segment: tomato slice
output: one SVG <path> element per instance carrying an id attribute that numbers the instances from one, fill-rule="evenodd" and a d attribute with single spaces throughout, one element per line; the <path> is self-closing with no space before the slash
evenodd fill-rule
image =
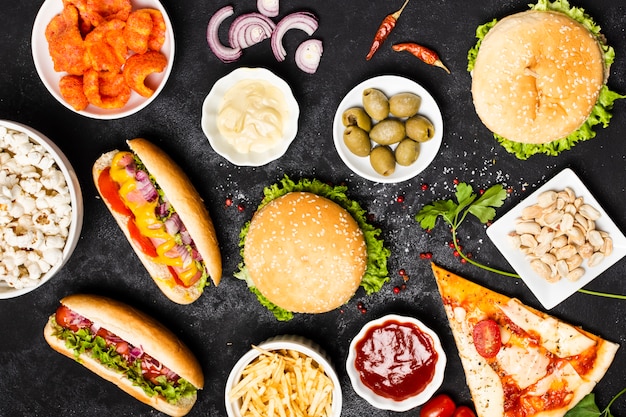
<path id="1" fill-rule="evenodd" d="M 130 235 L 132 239 L 140 248 L 143 253 L 148 256 L 153 258 L 158 256 L 155 248 L 150 239 L 143 235 L 141 233 L 132 216 L 128 221 L 127 225 Z"/>
<path id="2" fill-rule="evenodd" d="M 476 350 L 483 358 L 492 358 L 496 356 L 501 347 L 501 335 L 499 325 L 493 319 L 486 319 L 479 322 L 474 326 L 473 333 L 473 339 Z"/>
<path id="3" fill-rule="evenodd" d="M 60 305 L 56 311 L 55 318 L 57 324 L 64 328 L 70 329 L 75 332 L 82 328 L 90 327 L 93 323 L 87 319 L 80 316 L 72 311 L 71 309 L 64 305 Z"/>
<path id="4" fill-rule="evenodd" d="M 110 177 L 110 167 L 106 167 L 100 174 L 98 177 L 98 187 L 103 197 L 115 212 L 128 216 L 132 214 L 129 208 L 124 203 L 119 194 L 119 185 Z"/>
<path id="5" fill-rule="evenodd" d="M 456 405 L 452 399 L 448 395 L 444 394 L 440 394 L 433 397 L 429 400 L 421 407 L 419 417 L 452 417 L 454 412 L 456 408 Z"/>
<path id="6" fill-rule="evenodd" d="M 476 417 L 476 415 L 473 411 L 473 410 L 466 406 L 459 406 L 454 412 L 453 416 L 451 417 Z"/>

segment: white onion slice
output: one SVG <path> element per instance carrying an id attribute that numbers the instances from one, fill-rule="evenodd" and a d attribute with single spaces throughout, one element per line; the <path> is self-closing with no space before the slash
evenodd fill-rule
<path id="1" fill-rule="evenodd" d="M 286 51 L 282 43 L 282 40 L 286 32 L 292 29 L 300 29 L 310 35 L 318 28 L 318 21 L 315 15 L 309 12 L 294 12 L 282 18 L 276 25 L 271 37 L 271 47 L 277 61 L 281 62 L 285 60 L 286 56 Z"/>
<path id="2" fill-rule="evenodd" d="M 278 16 L 279 12 L 279 0 L 257 0 L 257 8 L 259 12 L 266 16 L 270 17 L 274 17 Z"/>
<path id="3" fill-rule="evenodd" d="M 233 48 L 246 48 L 271 37 L 271 35 L 276 25 L 270 18 L 260 13 L 251 12 L 239 16 L 234 20 L 229 29 L 229 42 Z"/>
<path id="4" fill-rule="evenodd" d="M 223 21 L 234 14 L 233 6 L 228 5 L 223 7 L 216 12 L 209 21 L 207 28 L 207 42 L 210 48 L 213 52 L 222 62 L 227 63 L 233 62 L 240 58 L 243 50 L 239 47 L 232 47 L 224 45 L 220 42 L 218 34 L 219 32 L 219 28 Z"/>
<path id="5" fill-rule="evenodd" d="M 323 49 L 322 41 L 318 39 L 308 39 L 301 43 L 296 50 L 295 55 L 295 61 L 298 68 L 307 73 L 312 74 L 316 72 L 320 62 Z"/>

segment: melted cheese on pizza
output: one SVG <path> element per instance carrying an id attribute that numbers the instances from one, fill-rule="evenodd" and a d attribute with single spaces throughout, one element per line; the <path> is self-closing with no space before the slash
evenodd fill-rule
<path id="1" fill-rule="evenodd" d="M 502 346 L 495 359 L 497 363 L 493 365 L 501 369 L 504 373 L 512 378 L 520 389 L 524 389 L 536 383 L 541 379 L 548 374 L 548 368 L 551 363 L 551 359 L 536 347 L 506 344 Z"/>
<path id="2" fill-rule="evenodd" d="M 554 317 L 543 318 L 532 312 L 516 299 L 511 299 L 508 304 L 498 306 L 512 322 L 530 334 L 537 335 L 542 346 L 560 358 L 564 358 L 581 354 L 588 349 L 595 345 L 595 341 L 586 336 L 575 327 L 555 319 Z"/>

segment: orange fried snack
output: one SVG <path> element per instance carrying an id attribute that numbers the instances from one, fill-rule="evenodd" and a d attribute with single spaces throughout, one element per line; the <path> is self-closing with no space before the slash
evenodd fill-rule
<path id="1" fill-rule="evenodd" d="M 78 24 L 78 11 L 74 6 L 69 6 L 64 8 L 62 13 L 54 17 L 46 27 L 45 34 L 48 43 L 50 55 L 53 61 L 55 71 L 62 72 L 66 72 L 73 75 L 81 75 L 87 67 L 85 60 L 85 53 L 86 49 Z"/>
<path id="2" fill-rule="evenodd" d="M 131 0 L 64 0 L 68 3 L 74 4 L 80 13 L 83 20 L 93 26 L 97 26 L 109 20 L 116 19 L 126 21 L 132 10 Z"/>
<path id="3" fill-rule="evenodd" d="M 77 111 L 83 110 L 90 104 L 84 93 L 83 84 L 83 77 L 79 75 L 67 75 L 62 77 L 59 83 L 60 88 L 60 92 L 64 100 L 69 104 Z"/>
<path id="4" fill-rule="evenodd" d="M 142 9 L 151 15 L 153 24 L 153 28 L 149 38 L 148 45 L 149 49 L 155 51 L 160 51 L 165 41 L 166 26 L 165 21 L 162 14 L 159 10 L 155 9 Z"/>
<path id="5" fill-rule="evenodd" d="M 99 72 L 93 69 L 88 69 L 83 76 L 83 87 L 85 95 L 89 103 L 104 109 L 113 109 L 122 108 L 129 100 L 131 93 L 129 86 L 124 82 L 124 78 L 121 73 L 107 72 Z"/>
<path id="6" fill-rule="evenodd" d="M 153 20 L 151 14 L 145 10 L 141 9 L 132 12 L 126 22 L 126 25 L 123 32 L 124 39 L 129 49 L 136 53 L 142 54 L 148 51 L 148 44 L 153 28 Z"/>
<path id="7" fill-rule="evenodd" d="M 167 59 L 162 53 L 155 51 L 149 51 L 143 54 L 135 54 L 128 58 L 123 69 L 123 74 L 127 85 L 143 97 L 149 97 L 154 93 L 154 89 L 148 87 L 145 83 L 146 79 L 150 74 L 155 73 L 162 72 L 167 65 Z"/>
<path id="8" fill-rule="evenodd" d="M 123 30 L 125 26 L 125 22 L 117 19 L 113 19 L 102 24 L 93 29 L 85 38 L 85 41 L 87 61 L 91 67 L 98 71 L 106 71 L 119 72 L 125 61 L 128 51 L 123 36 Z"/>

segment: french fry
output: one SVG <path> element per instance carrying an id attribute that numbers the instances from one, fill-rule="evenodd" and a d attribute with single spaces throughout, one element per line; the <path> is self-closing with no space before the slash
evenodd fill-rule
<path id="1" fill-rule="evenodd" d="M 295 350 L 283 350 L 268 351 L 252 346 L 260 351 L 260 355 L 244 368 L 241 378 L 230 391 L 229 396 L 231 401 L 239 403 L 240 411 L 243 417 L 324 417 L 330 415 L 332 407 L 332 398 L 333 384 L 331 379 L 325 374 L 324 369 L 311 358 Z"/>

